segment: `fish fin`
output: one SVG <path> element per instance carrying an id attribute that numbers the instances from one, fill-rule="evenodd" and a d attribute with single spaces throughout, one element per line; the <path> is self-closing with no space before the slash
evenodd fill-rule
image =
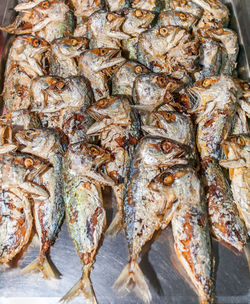
<path id="1" fill-rule="evenodd" d="M 152 298 L 150 291 L 146 282 L 143 274 L 136 260 L 131 260 L 125 267 L 116 281 L 113 286 L 113 288 L 117 289 L 118 293 L 126 295 L 129 291 L 134 291 L 136 295 L 140 298 L 146 303 L 150 303 L 150 302 Z"/>
<path id="2" fill-rule="evenodd" d="M 106 232 L 106 235 L 114 237 L 123 229 L 123 221 L 122 214 L 119 212 L 117 212 L 111 223 L 108 228 Z"/>
<path id="3" fill-rule="evenodd" d="M 24 268 L 21 271 L 22 274 L 25 274 L 30 272 L 34 272 L 41 271 L 43 274 L 44 279 L 58 279 L 60 278 L 60 274 L 51 260 L 45 256 L 42 261 L 40 256 L 37 258 L 32 262 Z"/>
<path id="4" fill-rule="evenodd" d="M 89 271 L 87 271 L 79 281 L 58 301 L 61 303 L 65 303 L 65 304 L 70 302 L 81 293 L 82 293 L 85 299 L 86 299 L 86 303 L 91 304 L 97 304 L 97 302 L 92 285 L 92 284 L 89 277 Z"/>
<path id="5" fill-rule="evenodd" d="M 13 144 L 7 144 L 0 147 L 0 154 L 3 154 L 15 151 L 16 149 L 17 151 L 17 145 Z"/>

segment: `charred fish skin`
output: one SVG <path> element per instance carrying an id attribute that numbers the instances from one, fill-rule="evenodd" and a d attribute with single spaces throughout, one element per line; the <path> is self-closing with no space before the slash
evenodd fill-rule
<path id="1" fill-rule="evenodd" d="M 96 252 L 106 224 L 106 219 L 100 185 L 105 184 L 105 180 L 101 181 L 95 178 L 100 174 L 95 170 L 99 167 L 106 161 L 110 159 L 110 155 L 104 150 L 94 145 L 86 144 L 82 142 L 70 146 L 65 155 L 64 162 L 64 195 L 66 210 L 66 218 L 69 231 L 74 243 L 77 252 L 83 265 L 83 273 L 81 278 L 77 284 L 60 300 L 66 302 L 74 297 L 82 291 L 85 297 L 91 301 L 91 303 L 96 303 L 95 295 L 89 277 L 91 269 L 93 265 Z M 88 173 L 86 177 L 85 173 Z"/>
<path id="2" fill-rule="evenodd" d="M 46 74 L 45 70 L 42 63 L 46 53 L 50 47 L 48 43 L 44 40 L 30 35 L 26 35 L 15 38 L 14 40 L 9 53 L 6 65 L 5 74 L 5 79 L 3 93 L 3 98 L 7 112 L 15 110 L 26 109 L 30 106 L 30 90 L 32 79 L 38 76 Z"/>
<path id="3" fill-rule="evenodd" d="M 195 170 L 190 167 L 181 165 L 175 166 L 166 170 L 161 173 L 150 182 L 150 187 L 157 191 L 165 192 L 168 197 L 172 197 L 176 200 L 175 205 L 177 205 L 176 209 L 172 216 L 172 225 L 176 254 L 196 289 L 201 303 L 213 303 L 214 282 L 213 279 L 213 261 L 208 219 L 205 199 L 200 181 Z"/>
<path id="4" fill-rule="evenodd" d="M 138 145 L 130 168 L 129 177 L 124 203 L 124 219 L 126 230 L 126 235 L 129 251 L 129 262 L 120 275 L 114 285 L 120 292 L 124 292 L 124 289 L 133 290 L 144 302 L 148 303 L 151 299 L 151 295 L 146 282 L 138 265 L 137 260 L 143 245 L 152 238 L 154 232 L 160 228 L 165 214 L 168 210 L 169 204 L 167 197 L 160 192 L 153 191 L 148 186 L 151 180 L 160 173 L 160 169 L 166 168 L 175 164 L 187 164 L 189 156 L 185 147 L 170 140 L 158 137 L 152 137 L 148 136 L 141 139 Z M 140 287 L 137 283 L 140 282 Z"/>
<path id="5" fill-rule="evenodd" d="M 18 5 L 14 8 L 19 13 L 13 23 L 6 27 L 0 27 L 0 29 L 12 34 L 22 35 L 23 34 L 32 34 L 39 37 L 44 39 L 49 42 L 53 41 L 55 39 L 62 37 L 68 36 L 73 33 L 74 25 L 74 21 L 73 12 L 69 8 L 63 1 L 59 0 L 46 0 L 41 2 L 34 1 L 30 1 L 24 5 Z"/>
<path id="6" fill-rule="evenodd" d="M 63 186 L 62 175 L 62 168 L 63 152 L 58 131 L 51 129 L 30 129 L 21 131 L 16 134 L 16 140 L 22 147 L 22 151 L 39 157 L 43 159 L 47 159 L 51 165 L 51 168 L 44 173 L 43 176 L 35 180 L 38 184 L 43 186 L 49 192 L 49 197 L 43 200 L 33 198 L 34 204 L 34 218 L 36 230 L 40 241 L 40 256 L 28 266 L 23 269 L 23 273 L 38 270 L 42 271 L 45 279 L 55 278 L 57 273 L 54 273 L 47 259 L 51 247 L 54 243 L 59 232 L 64 216 Z"/>
<path id="7" fill-rule="evenodd" d="M 80 56 L 79 61 L 79 73 L 84 76 L 90 81 L 91 87 L 93 91 L 95 100 L 97 101 L 104 98 L 109 97 L 110 93 L 107 81 L 108 81 L 107 69 L 123 64 L 127 60 L 120 55 L 120 50 L 108 48 L 100 48 L 98 49 L 93 49 L 85 52 Z"/>
<path id="8" fill-rule="evenodd" d="M 88 48 L 89 40 L 84 37 L 70 37 L 68 38 L 60 38 L 55 40 L 51 43 L 50 62 L 50 74 L 59 76 L 65 78 L 71 76 L 78 76 L 78 68 L 76 60 L 77 60 L 78 56 Z"/>
<path id="9" fill-rule="evenodd" d="M 109 227 L 107 233 L 111 235 L 115 235 L 123 228 L 122 217 L 123 201 L 128 172 L 133 155 L 134 149 L 135 146 L 140 137 L 140 126 L 138 118 L 131 108 L 131 101 L 125 96 L 118 95 L 120 96 L 112 96 L 109 98 L 100 100 L 93 105 L 88 109 L 88 113 L 97 121 L 88 129 L 87 134 L 90 135 L 98 135 L 101 142 L 101 146 L 109 151 L 113 157 L 112 161 L 108 162 L 105 167 L 107 175 L 117 183 L 113 188 L 114 194 L 116 198 L 117 208 L 117 213 Z"/>
<path id="10" fill-rule="evenodd" d="M 230 187 L 217 161 L 213 159 L 205 158 L 201 163 L 205 178 L 204 182 L 207 187 L 208 211 L 212 234 L 220 241 L 227 246 L 236 251 L 242 252 L 245 245 L 247 241 L 247 235 L 246 228 L 243 221 L 241 219 L 235 203 L 233 197 Z"/>
<path id="11" fill-rule="evenodd" d="M 112 95 L 123 95 L 132 96 L 133 86 L 136 77 L 143 73 L 148 73 L 149 71 L 146 67 L 134 61 L 128 61 L 124 63 L 112 77 Z"/>
<path id="12" fill-rule="evenodd" d="M 248 230 L 248 236 L 250 233 L 250 194 L 249 190 L 250 178 L 249 174 L 250 160 L 250 134 L 239 134 L 237 135 L 232 135 L 222 142 L 222 147 L 226 156 L 226 159 L 220 161 L 220 165 L 224 167 L 229 169 L 229 174 L 231 181 L 231 186 L 233 194 L 234 199 L 237 205 L 240 215 L 244 221 Z"/>

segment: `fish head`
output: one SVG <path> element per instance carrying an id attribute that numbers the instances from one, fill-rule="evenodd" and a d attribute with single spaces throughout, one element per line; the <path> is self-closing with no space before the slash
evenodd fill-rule
<path id="1" fill-rule="evenodd" d="M 88 17 L 94 13 L 95 12 L 101 9 L 103 5 L 102 0 L 71 0 L 71 2 L 75 10 L 74 12 L 75 16 L 84 17 Z"/>
<path id="2" fill-rule="evenodd" d="M 132 36 L 137 36 L 148 28 L 150 24 L 153 20 L 155 16 L 153 12 L 145 10 L 137 9 L 131 9 L 126 11 L 125 12 L 125 21 L 122 26 L 123 31 L 128 34 Z"/>
<path id="3" fill-rule="evenodd" d="M 131 3 L 131 7 L 135 9 L 138 9 L 152 11 L 159 11 L 161 8 L 161 1 L 153 0 L 131 0 L 130 3 Z"/>
<path id="4" fill-rule="evenodd" d="M 54 47 L 56 48 L 57 56 L 60 57 L 60 53 L 61 54 L 70 58 L 78 56 L 84 51 L 88 48 L 89 42 L 89 40 L 85 37 L 74 37 L 70 38 L 61 38 L 54 40 L 52 44 L 52 48 Z M 59 51 L 59 55 L 58 53 Z"/>
<path id="5" fill-rule="evenodd" d="M 124 8 L 127 4 L 127 0 L 106 0 L 108 8 L 109 8 L 109 11 L 118 11 Z"/>
<path id="6" fill-rule="evenodd" d="M 161 137 L 147 136 L 140 140 L 137 152 L 138 158 L 142 160 L 142 163 L 146 166 L 167 167 L 180 162 L 181 163 L 185 164 L 190 157 L 190 151 L 188 146 L 183 145 L 170 139 L 165 139 Z"/>
<path id="7" fill-rule="evenodd" d="M 189 13 L 199 18 L 201 17 L 203 13 L 203 9 L 197 4 L 192 1 L 186 0 L 171 0 L 169 4 L 170 4 L 170 6 L 165 8 L 170 9 L 173 11 L 180 12 Z"/>
<path id="8" fill-rule="evenodd" d="M 248 134 L 239 134 L 237 135 L 232 135 L 222 142 L 221 145 L 225 154 L 228 159 L 233 160 L 231 159 L 238 160 L 243 159 L 247 162 L 249 163 L 250 161 L 250 135 Z"/>
<path id="9" fill-rule="evenodd" d="M 162 11 L 160 15 L 159 14 L 158 23 L 162 26 L 167 26 L 171 25 L 175 26 L 179 26 L 188 30 L 190 30 L 195 23 L 196 23 L 198 19 L 193 15 L 189 13 L 186 12 L 186 13 L 178 11 L 172 11 L 168 10 L 170 11 Z"/>
<path id="10" fill-rule="evenodd" d="M 98 49 L 93 49 L 85 52 L 80 60 L 80 64 L 82 69 L 84 70 L 84 65 L 86 64 L 89 70 L 89 71 L 96 72 L 100 72 L 106 69 L 117 65 L 125 62 L 126 60 L 125 58 L 121 57 L 121 53 L 120 50 L 116 49 L 108 48 L 100 48 Z"/>

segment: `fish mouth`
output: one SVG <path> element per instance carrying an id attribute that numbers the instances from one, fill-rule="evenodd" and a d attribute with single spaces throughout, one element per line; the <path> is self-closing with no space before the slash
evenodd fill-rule
<path id="1" fill-rule="evenodd" d="M 118 48 L 117 50 L 113 50 L 109 55 L 105 61 L 100 65 L 97 71 L 97 72 L 107 68 L 109 68 L 115 65 L 117 65 L 126 61 L 126 59 L 122 57 L 121 56 L 121 52 Z"/>

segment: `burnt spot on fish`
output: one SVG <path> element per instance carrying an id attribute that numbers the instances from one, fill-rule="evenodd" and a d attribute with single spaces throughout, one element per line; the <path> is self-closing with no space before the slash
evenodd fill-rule
<path id="1" fill-rule="evenodd" d="M 88 219 L 87 218 L 86 226 L 87 232 L 87 236 L 90 240 L 92 243 L 94 236 L 95 231 L 98 221 L 98 217 L 103 213 L 103 209 L 101 207 L 97 207 L 93 215 Z"/>

